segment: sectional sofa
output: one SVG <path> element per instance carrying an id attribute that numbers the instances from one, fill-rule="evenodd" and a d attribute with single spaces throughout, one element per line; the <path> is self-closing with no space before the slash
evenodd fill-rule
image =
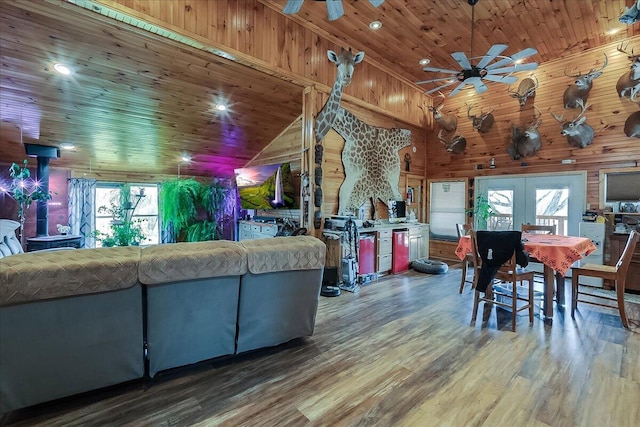
<path id="1" fill-rule="evenodd" d="M 322 241 L 310 236 L 295 236 L 234 242 L 230 241 L 167 244 L 145 247 L 119 247 L 16 254 L 0 259 L 0 414 L 43 402 L 148 376 L 152 377 L 164 370 L 222 356 L 233 355 L 286 342 L 313 333 L 326 249 Z"/>

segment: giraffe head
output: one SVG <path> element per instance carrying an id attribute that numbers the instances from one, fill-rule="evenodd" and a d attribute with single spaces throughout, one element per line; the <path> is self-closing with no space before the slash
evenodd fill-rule
<path id="1" fill-rule="evenodd" d="M 347 50 L 341 48 L 340 54 L 336 54 L 334 51 L 330 50 L 327 53 L 329 60 L 337 65 L 338 71 L 337 79 L 341 80 L 343 86 L 348 86 L 351 82 L 355 65 L 361 62 L 365 56 L 364 52 L 359 52 L 353 56 L 351 49 Z"/>

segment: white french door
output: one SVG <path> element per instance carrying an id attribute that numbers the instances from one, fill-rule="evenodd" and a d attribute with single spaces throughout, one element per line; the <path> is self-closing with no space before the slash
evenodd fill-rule
<path id="1" fill-rule="evenodd" d="M 492 217 L 484 224 L 476 224 L 477 229 L 508 230 L 520 230 L 522 224 L 556 225 L 558 234 L 579 236 L 579 226 L 586 204 L 586 171 L 565 174 L 545 175 L 536 174 L 501 177 L 476 177 L 475 197 L 481 196 L 488 200 L 493 212 Z"/>

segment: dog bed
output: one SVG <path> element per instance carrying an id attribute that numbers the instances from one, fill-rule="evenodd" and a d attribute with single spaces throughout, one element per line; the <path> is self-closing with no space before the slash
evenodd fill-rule
<path id="1" fill-rule="evenodd" d="M 448 270 L 448 265 L 441 261 L 431 260 L 424 258 L 415 260 L 411 263 L 411 267 L 415 270 L 419 272 L 430 274 L 445 274 Z"/>

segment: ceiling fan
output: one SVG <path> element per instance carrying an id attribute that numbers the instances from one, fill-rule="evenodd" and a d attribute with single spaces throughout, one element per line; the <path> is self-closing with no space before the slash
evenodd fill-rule
<path id="1" fill-rule="evenodd" d="M 474 6 L 480 0 L 467 0 L 472 7 L 471 30 L 471 55 L 469 59 L 464 52 L 455 52 L 450 54 L 460 66 L 462 70 L 454 70 L 430 67 L 423 67 L 424 71 L 450 74 L 454 77 L 438 78 L 416 82 L 416 84 L 422 84 L 440 82 L 446 82 L 426 92 L 428 94 L 436 92 L 446 87 L 458 83 L 457 87 L 450 92 L 448 96 L 454 96 L 467 85 L 473 85 L 477 93 L 480 94 L 488 90 L 484 81 L 512 84 L 516 82 L 518 78 L 510 74 L 521 71 L 534 70 L 538 67 L 537 63 L 520 64 L 521 60 L 536 54 L 537 50 L 533 48 L 527 48 L 510 56 L 504 56 L 500 54 L 509 47 L 504 44 L 496 44 L 490 47 L 485 56 L 473 57 Z M 471 60 L 479 60 L 474 66 Z"/>
<path id="2" fill-rule="evenodd" d="M 318 1 L 326 1 L 327 11 L 329 21 L 337 20 L 339 18 L 344 14 L 344 8 L 343 10 L 342 0 L 315 0 Z M 298 13 L 300 9 L 304 0 L 289 0 L 282 11 L 286 14 L 293 14 Z M 379 6 L 386 0 L 368 0 L 375 8 Z"/>

